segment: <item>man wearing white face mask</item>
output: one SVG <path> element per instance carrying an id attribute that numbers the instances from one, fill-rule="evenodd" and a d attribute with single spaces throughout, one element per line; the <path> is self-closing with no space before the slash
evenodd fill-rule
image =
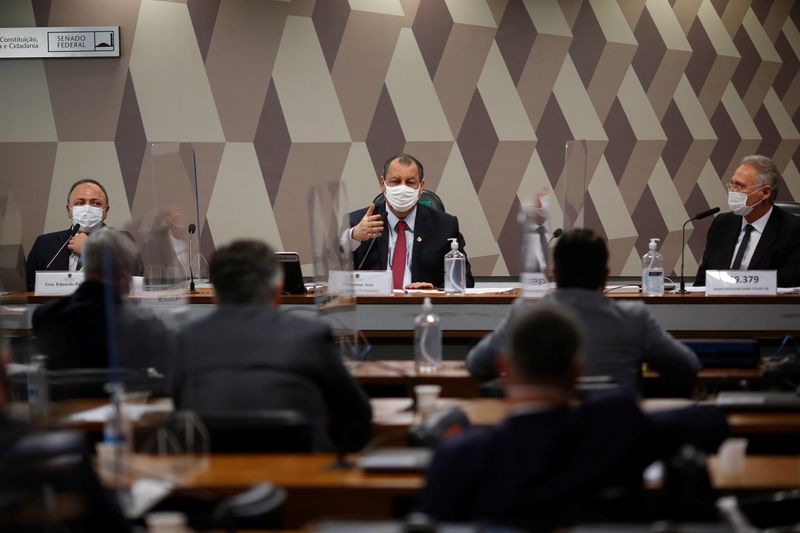
<path id="1" fill-rule="evenodd" d="M 728 185 L 728 202 L 731 212 L 717 216 L 709 229 L 706 248 L 693 285 L 700 286 L 705 285 L 705 271 L 710 270 L 777 270 L 777 282 L 779 287 L 791 287 L 800 286 L 800 219 L 790 214 L 773 204 L 778 192 L 780 174 L 775 164 L 769 158 L 758 155 L 744 157 Z"/>
<path id="2" fill-rule="evenodd" d="M 342 236 L 342 246 L 348 246 L 353 253 L 354 270 L 392 270 L 394 289 L 431 289 L 444 286 L 444 255 L 450 251 L 449 238 L 456 238 L 462 254 L 466 243 L 459 230 L 457 217 L 418 203 L 424 187 L 424 171 L 420 162 L 410 154 L 401 153 L 391 157 L 386 161 L 380 181 L 382 190 L 386 199 L 386 209 L 376 213 L 374 203 L 369 207 L 350 214 L 350 227 Z M 475 286 L 468 259 L 466 265 L 467 287 Z"/>
<path id="3" fill-rule="evenodd" d="M 42 235 L 37 238 L 28 256 L 26 266 L 28 290 L 34 290 L 35 272 L 39 270 L 78 271 L 82 269 L 81 253 L 85 242 L 91 232 L 103 226 L 109 210 L 108 194 L 102 184 L 92 179 L 82 179 L 74 183 L 69 190 L 67 198 L 66 212 L 72 228 Z"/>

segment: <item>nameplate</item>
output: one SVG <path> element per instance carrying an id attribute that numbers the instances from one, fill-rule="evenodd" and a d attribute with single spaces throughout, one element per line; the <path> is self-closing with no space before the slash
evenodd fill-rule
<path id="1" fill-rule="evenodd" d="M 55 271 L 36 271 L 34 294 L 45 296 L 62 296 L 72 294 L 84 280 L 84 272 Z"/>
<path id="2" fill-rule="evenodd" d="M 777 272 L 773 270 L 708 270 L 706 274 L 706 289 L 705 294 L 709 296 L 730 295 L 746 296 L 751 295 L 777 295 Z"/>
<path id="3" fill-rule="evenodd" d="M 548 290 L 549 283 L 544 273 L 522 273 L 520 276 L 520 280 L 523 298 L 541 298 L 545 296 Z"/>
<path id="4" fill-rule="evenodd" d="M 329 274 L 329 288 L 332 293 L 337 294 L 351 294 L 357 296 L 391 296 L 393 287 L 392 272 L 384 270 L 375 271 L 363 270 L 361 271 L 331 271 Z"/>

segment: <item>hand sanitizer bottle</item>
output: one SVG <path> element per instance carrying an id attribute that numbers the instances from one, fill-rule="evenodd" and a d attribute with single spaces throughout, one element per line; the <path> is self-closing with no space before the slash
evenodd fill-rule
<path id="1" fill-rule="evenodd" d="M 449 294 L 466 294 L 466 262 L 465 255 L 459 251 L 458 246 L 457 238 L 450 238 L 451 244 L 451 250 L 445 255 L 444 262 L 444 270 L 445 292 Z"/>
<path id="2" fill-rule="evenodd" d="M 439 317 L 433 313 L 432 304 L 430 298 L 425 298 L 421 314 L 416 317 L 414 321 L 415 325 L 415 368 L 418 373 L 422 374 L 435 372 L 442 364 L 442 340 Z"/>
<path id="3" fill-rule="evenodd" d="M 646 296 L 662 296 L 664 293 L 664 273 L 663 266 L 664 260 L 663 255 L 657 251 L 657 244 L 660 239 L 652 238 L 649 244 L 649 250 L 642 258 L 642 263 L 643 267 L 642 274 L 642 293 Z"/>
<path id="4" fill-rule="evenodd" d="M 47 357 L 43 355 L 32 355 L 30 363 L 30 369 L 28 375 L 28 402 L 31 422 L 43 422 L 47 419 L 49 412 L 49 401 L 47 371 Z"/>

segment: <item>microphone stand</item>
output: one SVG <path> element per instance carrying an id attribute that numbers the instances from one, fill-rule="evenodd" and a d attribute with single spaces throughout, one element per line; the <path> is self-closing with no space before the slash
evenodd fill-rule
<path id="1" fill-rule="evenodd" d="M 681 259 L 680 282 L 680 287 L 678 291 L 674 291 L 680 294 L 684 294 L 687 293 L 685 286 L 684 270 L 685 254 L 685 231 L 687 224 L 695 220 L 695 217 L 688 219 L 683 225 L 682 228 L 682 236 Z"/>
<path id="2" fill-rule="evenodd" d="M 196 230 L 196 224 L 189 224 L 188 228 L 189 238 L 189 251 L 188 264 L 190 275 L 190 286 L 188 292 L 190 294 L 196 294 L 197 292 L 195 287 L 195 283 L 193 275 L 192 262 L 192 244 L 193 236 Z"/>

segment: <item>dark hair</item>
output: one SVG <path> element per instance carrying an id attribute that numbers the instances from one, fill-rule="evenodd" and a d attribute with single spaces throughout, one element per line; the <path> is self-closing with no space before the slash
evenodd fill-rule
<path id="1" fill-rule="evenodd" d="M 580 288 L 596 290 L 605 282 L 609 254 L 605 239 L 590 229 L 574 229 L 563 233 L 556 245 L 553 253 L 556 282 L 559 288 Z"/>
<path id="2" fill-rule="evenodd" d="M 396 160 L 402 165 L 405 166 L 416 165 L 419 172 L 419 178 L 421 182 L 424 178 L 424 172 L 423 165 L 412 155 L 405 153 L 400 153 L 393 155 L 384 163 L 382 175 L 385 177 L 392 162 Z"/>
<path id="3" fill-rule="evenodd" d="M 93 179 L 81 179 L 72 184 L 69 190 L 67 197 L 67 205 L 69 205 L 69 199 L 72 193 L 78 185 L 87 184 L 91 184 L 95 185 L 100 188 L 103 193 L 105 197 L 107 207 L 109 204 L 109 198 L 106 190 L 102 184 L 97 181 Z"/>
<path id="4" fill-rule="evenodd" d="M 516 319 L 512 327 L 511 340 L 511 358 L 515 369 L 525 377 L 534 378 L 553 378 L 565 376 L 570 370 L 581 355 L 583 340 L 583 334 L 578 322 L 567 310 L 555 303 L 543 301 L 536 304 L 527 312 Z"/>
<path id="5" fill-rule="evenodd" d="M 218 249 L 212 256 L 209 267 L 209 275 L 220 304 L 264 304 L 274 293 L 282 271 L 272 248 L 264 242 L 253 240 L 237 240 Z"/>

